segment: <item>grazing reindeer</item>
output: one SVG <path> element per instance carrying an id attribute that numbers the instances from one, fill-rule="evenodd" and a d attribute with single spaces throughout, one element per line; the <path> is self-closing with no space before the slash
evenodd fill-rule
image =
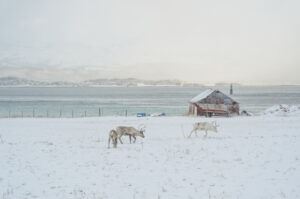
<path id="1" fill-rule="evenodd" d="M 192 133 L 195 132 L 195 135 L 198 136 L 197 134 L 197 130 L 198 131 L 202 130 L 206 132 L 205 133 L 204 137 L 207 137 L 207 132 L 210 131 L 208 130 L 213 131 L 217 133 L 218 132 L 217 129 L 218 125 L 217 125 L 216 121 L 215 121 L 211 123 L 205 122 L 198 122 L 193 125 L 193 129 L 188 137 L 191 137 Z"/>
<path id="2" fill-rule="evenodd" d="M 113 146 L 115 149 L 117 147 L 117 143 L 118 135 L 116 131 L 115 130 L 111 130 L 109 133 L 108 146 L 109 149 L 110 147 L 110 143 L 112 140 Z"/>
<path id="3" fill-rule="evenodd" d="M 145 137 L 144 134 L 145 130 L 145 126 L 144 125 L 139 129 L 141 130 L 137 130 L 137 129 L 133 127 L 119 126 L 116 128 L 117 135 L 118 133 L 118 138 L 121 144 L 123 144 L 122 139 L 121 141 L 121 137 L 125 135 L 128 136 L 129 136 L 130 144 L 131 142 L 131 137 L 135 138 L 134 139 L 133 143 L 137 142 L 136 141 L 136 136 L 139 136 L 143 138 Z"/>

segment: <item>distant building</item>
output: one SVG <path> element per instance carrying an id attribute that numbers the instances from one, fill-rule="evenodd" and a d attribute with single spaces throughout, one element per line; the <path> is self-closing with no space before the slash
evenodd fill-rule
<path id="1" fill-rule="evenodd" d="M 220 115 L 229 116 L 235 114 L 239 115 L 239 103 L 234 100 L 221 92 L 219 90 L 211 89 L 207 89 L 207 90 L 198 95 L 189 101 L 189 114 L 197 116 L 206 116 L 210 117 L 216 115 Z"/>

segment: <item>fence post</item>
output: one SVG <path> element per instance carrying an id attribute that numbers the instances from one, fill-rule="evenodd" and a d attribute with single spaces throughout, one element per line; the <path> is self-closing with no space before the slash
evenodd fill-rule
<path id="1" fill-rule="evenodd" d="M 33 107 L 33 119 L 35 116 L 35 109 Z"/>
<path id="2" fill-rule="evenodd" d="M 22 110 L 21 114 L 22 118 L 24 117 L 23 112 Z"/>
<path id="3" fill-rule="evenodd" d="M 85 111 L 85 118 L 86 116 L 86 109 Z"/>
<path id="4" fill-rule="evenodd" d="M 8 115 L 9 119 L 11 115 L 11 110 L 9 108 L 9 117 Z"/>
<path id="5" fill-rule="evenodd" d="M 125 115 L 127 118 L 127 110 L 126 108 Z"/>
<path id="6" fill-rule="evenodd" d="M 101 109 L 99 107 L 99 114 L 98 114 L 100 118 L 101 114 Z"/>

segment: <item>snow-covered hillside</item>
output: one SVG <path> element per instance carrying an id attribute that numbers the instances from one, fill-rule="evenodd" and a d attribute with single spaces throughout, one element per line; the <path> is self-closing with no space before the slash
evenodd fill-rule
<path id="1" fill-rule="evenodd" d="M 0 194 L 3 199 L 30 198 L 57 199 L 90 199 L 149 198 L 295 198 L 300 198 L 300 117 L 275 117 L 261 116 L 255 117 L 215 118 L 219 125 L 219 133 L 210 132 L 207 138 L 198 137 L 184 138 L 192 128 L 192 124 L 197 121 L 210 121 L 212 119 L 187 117 L 153 117 L 149 118 L 115 117 L 68 119 L 0 119 Z M 126 125 L 137 126 L 142 123 L 146 124 L 147 129 L 144 140 L 138 136 L 136 144 L 129 144 L 128 137 L 123 137 L 124 145 L 119 144 L 117 149 L 107 147 L 108 131 L 119 125 Z"/>

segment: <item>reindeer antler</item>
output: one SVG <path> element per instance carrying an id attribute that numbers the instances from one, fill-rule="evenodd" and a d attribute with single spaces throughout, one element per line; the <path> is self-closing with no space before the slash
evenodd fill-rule
<path id="1" fill-rule="evenodd" d="M 145 124 L 140 124 L 138 127 L 138 129 L 142 130 L 143 128 L 143 131 L 146 127 Z"/>

